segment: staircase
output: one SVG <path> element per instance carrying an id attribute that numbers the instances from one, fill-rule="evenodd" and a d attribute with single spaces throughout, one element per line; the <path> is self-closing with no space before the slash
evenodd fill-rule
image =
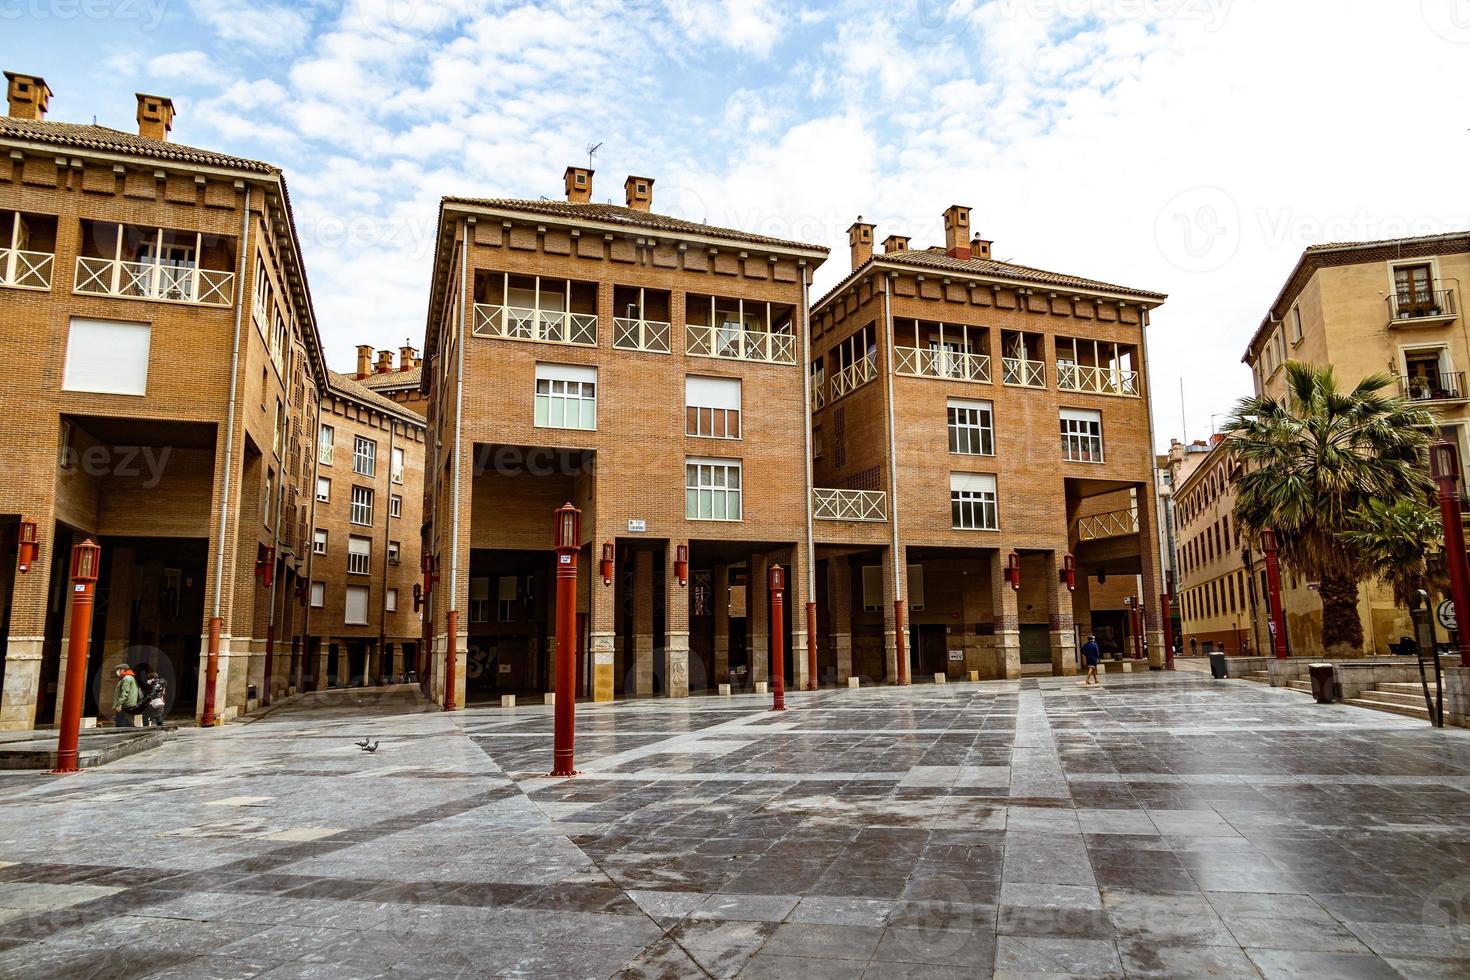
<path id="1" fill-rule="evenodd" d="M 1344 701 L 1346 704 L 1404 715 L 1424 720 L 1429 720 L 1422 687 L 1417 683 L 1383 683 L 1376 688 L 1362 693 L 1360 697 Z"/>
<path id="2" fill-rule="evenodd" d="M 1241 679 L 1252 681 L 1260 683 L 1270 684 L 1270 676 L 1269 671 L 1251 671 L 1239 675 Z"/>

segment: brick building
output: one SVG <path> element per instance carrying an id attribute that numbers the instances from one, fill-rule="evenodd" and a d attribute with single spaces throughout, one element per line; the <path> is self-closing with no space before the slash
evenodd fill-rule
<path id="1" fill-rule="evenodd" d="M 273 166 L 169 142 L 175 109 L 169 99 L 139 93 L 136 132 L 47 120 L 51 91 L 39 77 L 6 73 L 9 115 L 0 120 L 0 340 L 13 376 L 0 390 L 5 468 L 0 474 L 0 541 L 10 558 L 0 581 L 3 669 L 0 728 L 25 729 L 54 719 L 65 670 L 70 547 L 88 537 L 103 547 L 85 711 L 92 715 L 113 663 L 147 661 L 172 679 L 176 713 L 200 713 L 210 648 L 218 642 L 217 712 L 228 717 L 264 693 L 271 642 L 273 687 L 284 690 L 290 666 L 285 643 L 299 643 L 304 615 L 293 598 L 304 561 L 317 396 L 326 374 L 283 174 Z M 18 538 L 34 527 L 40 555 L 24 574 L 14 572 Z"/>
<path id="2" fill-rule="evenodd" d="M 422 417 L 426 411 L 424 398 L 421 390 L 422 360 L 414 347 L 406 343 L 399 349 L 397 366 L 393 362 L 393 351 L 378 350 L 375 361 L 371 345 L 360 345 L 357 349 L 357 370 L 354 380 L 370 390 L 401 405 Z"/>
<path id="3" fill-rule="evenodd" d="M 314 690 L 397 678 L 418 669 L 421 626 L 413 601 L 415 585 L 419 582 L 420 530 L 422 521 L 425 426 L 422 417 L 344 375 L 330 371 L 318 419 L 308 614 L 309 655 L 304 660 L 301 687 Z"/>

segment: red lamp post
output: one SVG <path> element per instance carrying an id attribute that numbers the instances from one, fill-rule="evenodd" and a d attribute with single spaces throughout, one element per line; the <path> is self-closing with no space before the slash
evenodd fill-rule
<path id="1" fill-rule="evenodd" d="M 39 545 L 37 533 L 37 526 L 35 522 L 22 520 L 19 525 L 18 536 L 18 571 L 22 574 L 28 573 L 39 554 Z"/>
<path id="2" fill-rule="evenodd" d="M 554 714 L 554 766 L 550 776 L 567 777 L 575 775 L 574 760 L 575 698 L 576 566 L 581 537 L 580 530 L 581 512 L 569 502 L 556 510 L 554 525 L 554 544 L 556 555 L 556 683 Z"/>
<path id="3" fill-rule="evenodd" d="M 1277 536 L 1273 530 L 1267 529 L 1261 532 L 1259 538 L 1260 548 L 1264 555 L 1267 569 L 1267 580 L 1269 596 L 1270 628 L 1275 659 L 1288 659 L 1286 628 L 1282 599 Z M 1454 523 L 1458 524 L 1458 512 Z"/>
<path id="4" fill-rule="evenodd" d="M 56 773 L 78 772 L 78 743 L 91 632 L 95 585 L 100 564 L 101 550 L 90 538 L 73 548 L 71 571 L 73 600 L 68 651 L 66 681 L 58 739 Z"/>
<path id="5" fill-rule="evenodd" d="M 1465 624 L 1465 620 L 1470 618 L 1470 562 L 1468 564 L 1463 530 L 1458 482 L 1460 470 L 1456 446 L 1445 440 L 1439 440 L 1430 447 L 1431 474 L 1438 484 L 1438 497 L 1443 525 L 1445 557 L 1448 568 L 1457 626 L 1455 633 L 1463 667 L 1470 667 L 1470 624 Z"/>
<path id="6" fill-rule="evenodd" d="M 770 622 L 772 646 L 772 659 L 771 663 L 773 703 L 772 711 L 785 711 L 784 696 L 784 649 L 785 643 L 784 610 L 785 572 L 781 566 L 772 563 L 768 571 L 768 587 L 770 606 Z"/>
<path id="7" fill-rule="evenodd" d="M 1160 598 L 1165 661 L 1165 670 L 1175 670 L 1174 651 L 1174 640 L 1172 622 L 1171 605 L 1173 582 L 1173 572 L 1165 571 L 1165 588 Z"/>

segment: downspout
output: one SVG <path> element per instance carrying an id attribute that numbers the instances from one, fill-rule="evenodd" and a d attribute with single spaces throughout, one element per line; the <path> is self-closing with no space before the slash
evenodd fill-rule
<path id="1" fill-rule="evenodd" d="M 306 566 L 306 601 L 302 624 L 302 648 L 295 672 L 297 693 L 302 694 L 305 659 L 311 655 L 310 630 L 312 577 L 315 554 L 314 538 L 315 526 L 315 513 L 317 500 L 316 485 L 320 464 L 320 418 L 323 392 L 318 391 L 313 420 L 314 444 L 316 448 L 311 451 L 312 469 L 307 485 L 310 498 L 308 529 L 312 536 L 310 547 L 303 540 L 303 547 L 308 547 Z"/>
<path id="2" fill-rule="evenodd" d="M 261 707 L 270 706 L 274 664 L 274 651 L 277 587 L 278 576 L 275 569 L 280 542 L 280 528 L 285 485 L 285 466 L 283 460 L 278 456 L 276 500 L 273 506 L 271 565 L 271 585 L 269 591 L 268 614 L 263 685 L 261 693 Z M 286 410 L 282 420 L 289 417 L 290 383 L 283 378 L 286 398 Z"/>
<path id="3" fill-rule="evenodd" d="M 1147 349 L 1147 328 L 1149 324 L 1149 308 L 1141 303 L 1139 315 L 1141 345 L 1143 353 L 1142 375 L 1143 385 L 1143 396 L 1147 407 L 1148 429 L 1148 444 L 1146 448 L 1146 459 L 1149 482 L 1145 487 L 1145 493 L 1151 488 L 1156 491 L 1155 439 L 1151 382 L 1149 378 L 1151 355 Z M 1172 650 L 1163 650 L 1162 655 L 1165 663 L 1172 663 Z M 1141 627 L 1146 635 L 1148 610 L 1145 606 Z M 1160 624 L 1161 635 L 1171 632 L 1171 628 Z M 1162 547 L 1156 527 L 1154 534 L 1157 548 Z M 1163 581 L 1155 583 L 1163 596 Z M 1138 509 L 1141 514 L 1145 509 L 1140 501 Z M 1159 519 L 1155 508 L 1155 520 Z M 1150 574 L 1149 570 L 1144 570 L 1144 574 Z M 1140 600 L 1144 590 L 1140 589 Z M 1167 601 L 1162 608 L 1167 608 Z"/>
<path id="4" fill-rule="evenodd" d="M 812 499 L 814 481 L 811 432 L 812 412 L 810 321 L 808 270 L 804 266 L 801 271 L 801 291 L 803 335 L 803 390 L 804 394 L 803 425 L 805 463 L 805 480 L 804 507 L 807 553 L 807 585 L 805 611 L 808 678 L 807 689 L 813 691 L 818 690 L 817 669 L 816 607 L 816 556 L 814 546 Z"/>
<path id="5" fill-rule="evenodd" d="M 460 502 L 463 394 L 468 282 L 468 223 L 460 222 L 461 248 L 460 261 L 461 289 L 457 330 L 455 412 L 455 428 L 453 454 L 452 505 L 450 592 L 447 615 L 446 685 L 444 707 L 446 712 L 455 710 L 455 697 L 458 617 L 459 613 L 455 606 L 459 592 L 457 583 L 460 528 Z"/>
<path id="6" fill-rule="evenodd" d="M 891 561 L 893 567 L 895 644 L 897 685 L 909 684 L 907 658 L 905 646 L 905 605 L 906 569 L 899 560 L 899 518 L 892 360 L 893 356 L 893 328 L 889 277 L 885 274 L 883 278 L 883 299 L 885 334 L 884 371 L 890 486 Z"/>
<path id="7" fill-rule="evenodd" d="M 388 446 L 387 468 L 388 472 L 387 495 L 383 509 L 385 525 L 384 530 L 382 592 L 380 603 L 379 656 L 379 677 L 384 676 L 382 665 L 386 649 L 387 602 L 389 567 L 388 558 L 392 516 L 391 511 L 393 492 L 393 453 L 398 422 L 390 416 L 386 416 L 390 426 L 390 436 Z"/>
<path id="8" fill-rule="evenodd" d="M 251 193 L 250 183 L 245 183 L 240 252 L 237 261 L 237 289 L 231 360 L 219 523 L 219 532 L 215 568 L 215 592 L 208 632 L 204 702 L 201 712 L 200 727 L 213 727 L 216 723 L 215 711 L 217 698 L 216 689 L 219 666 L 224 559 L 230 506 L 232 454 L 238 386 L 239 353 L 245 291 L 246 258 L 248 253 Z"/>

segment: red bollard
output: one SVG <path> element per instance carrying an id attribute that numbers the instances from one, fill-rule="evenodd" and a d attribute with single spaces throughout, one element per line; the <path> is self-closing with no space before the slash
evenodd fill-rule
<path id="1" fill-rule="evenodd" d="M 204 700 L 201 714 L 200 727 L 212 727 L 217 724 L 216 711 L 216 692 L 218 677 L 222 622 L 219 617 L 214 617 L 209 620 Z"/>
<path id="2" fill-rule="evenodd" d="M 69 638 L 66 683 L 59 729 L 55 774 L 78 772 L 78 742 L 89 655 L 95 585 L 100 564 L 101 548 L 88 539 L 73 548 L 71 574 L 73 585 L 73 605 Z"/>
<path id="3" fill-rule="evenodd" d="M 261 695 L 261 706 L 266 707 L 270 705 L 274 663 L 275 628 L 273 623 L 268 623 L 267 628 L 264 667 L 264 678 Z"/>
<path id="4" fill-rule="evenodd" d="M 816 635 L 817 623 L 816 606 L 815 602 L 807 602 L 806 607 L 806 623 L 807 631 L 806 636 L 808 671 L 808 682 L 807 689 L 811 691 L 818 691 L 818 681 L 817 676 L 818 670 L 817 639 Z"/>
<path id="5" fill-rule="evenodd" d="M 458 611 L 452 609 L 447 612 L 447 646 L 445 666 L 445 697 L 443 709 L 446 713 L 456 710 L 455 701 L 455 680 L 457 657 L 457 639 Z"/>
<path id="6" fill-rule="evenodd" d="M 784 696 L 784 653 L 785 641 L 784 616 L 784 598 L 785 580 L 784 569 L 772 563 L 768 572 L 768 587 L 770 606 L 770 623 L 772 644 L 771 683 L 773 698 L 772 710 L 785 711 Z"/>
<path id="7" fill-rule="evenodd" d="M 556 570 L 556 684 L 554 714 L 554 765 L 550 776 L 565 777 L 576 775 L 574 764 L 575 714 L 575 659 L 577 554 L 580 548 L 580 511 L 569 502 L 556 510 L 555 528 Z"/>

